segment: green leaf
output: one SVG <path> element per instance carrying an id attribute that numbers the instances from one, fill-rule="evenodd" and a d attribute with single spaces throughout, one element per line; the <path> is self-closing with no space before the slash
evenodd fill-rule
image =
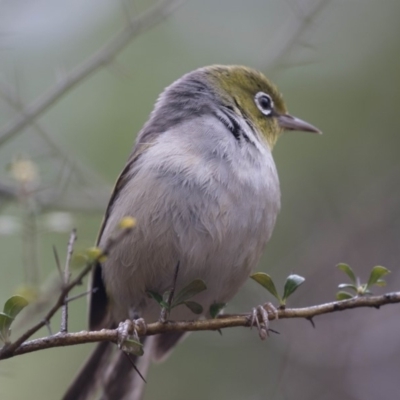
<path id="1" fill-rule="evenodd" d="M 386 268 L 382 266 L 374 266 L 372 270 L 367 284 L 367 288 L 375 284 L 379 281 L 380 281 L 382 277 L 390 273 L 391 271 Z"/>
<path id="2" fill-rule="evenodd" d="M 203 312 L 203 308 L 199 303 L 192 301 L 184 301 L 182 304 L 186 305 L 193 313 L 198 315 L 202 313 Z"/>
<path id="3" fill-rule="evenodd" d="M 340 301 L 341 300 L 347 300 L 352 298 L 354 297 L 356 297 L 351 294 L 347 292 L 343 291 L 339 291 L 336 295 L 336 299 Z"/>
<path id="4" fill-rule="evenodd" d="M 149 297 L 153 298 L 158 304 L 161 304 L 163 301 L 163 297 L 158 293 L 148 290 L 145 292 L 147 293 Z"/>
<path id="5" fill-rule="evenodd" d="M 144 353 L 143 344 L 138 341 L 131 338 L 128 338 L 121 343 L 120 347 L 122 351 L 137 356 L 142 356 Z"/>
<path id="6" fill-rule="evenodd" d="M 339 284 L 338 287 L 340 289 L 351 289 L 355 291 L 357 294 L 358 289 L 354 284 L 344 283 L 343 284 Z"/>
<path id="7" fill-rule="evenodd" d="M 209 312 L 212 319 L 216 318 L 225 307 L 226 305 L 226 303 L 213 303 L 210 307 Z"/>
<path id="8" fill-rule="evenodd" d="M 158 293 L 149 290 L 145 292 L 149 295 L 148 296 L 152 298 L 163 308 L 169 309 L 169 305 L 164 300 L 162 296 Z"/>
<path id="9" fill-rule="evenodd" d="M 343 263 L 339 263 L 337 266 L 340 270 L 346 273 L 349 277 L 353 284 L 357 285 L 357 280 L 355 275 L 351 267 L 347 264 Z"/>
<path id="10" fill-rule="evenodd" d="M 305 281 L 305 278 L 301 276 L 294 274 L 292 274 L 287 277 L 284 288 L 284 293 L 282 299 L 284 301 Z"/>
<path id="11" fill-rule="evenodd" d="M 386 286 L 386 281 L 382 279 L 378 279 L 375 284 L 377 286 L 381 287 Z"/>
<path id="12" fill-rule="evenodd" d="M 10 328 L 12 323 L 15 318 L 29 303 L 25 298 L 19 295 L 14 295 L 7 300 L 4 306 L 3 311 L 0 315 L 0 339 L 4 342 L 8 342 L 10 334 Z"/>
<path id="13" fill-rule="evenodd" d="M 176 294 L 175 298 L 173 299 L 172 308 L 185 302 L 199 293 L 207 289 L 207 287 L 204 281 L 200 279 L 195 279 L 186 286 L 180 290 L 180 292 Z"/>
<path id="14" fill-rule="evenodd" d="M 4 313 L 0 312 L 0 339 L 5 343 L 7 343 L 9 339 L 10 331 L 10 327 L 13 321 L 13 318 L 12 318 L 8 315 Z"/>
<path id="15" fill-rule="evenodd" d="M 273 281 L 271 277 L 267 274 L 262 272 L 257 272 L 249 277 L 258 283 L 266 289 L 276 298 L 280 301 L 281 301 L 281 299 L 277 291 Z"/>
<path id="16" fill-rule="evenodd" d="M 23 297 L 19 295 L 15 295 L 11 297 L 6 301 L 3 311 L 6 314 L 13 319 L 21 312 L 23 308 L 24 308 L 29 304 L 27 300 Z"/>

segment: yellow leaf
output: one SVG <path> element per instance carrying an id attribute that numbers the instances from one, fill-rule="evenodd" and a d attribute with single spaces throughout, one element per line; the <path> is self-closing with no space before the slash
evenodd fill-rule
<path id="1" fill-rule="evenodd" d="M 120 220 L 119 225 L 119 227 L 122 229 L 131 229 L 136 226 L 136 219 L 132 217 L 128 216 L 125 217 Z"/>
<path id="2" fill-rule="evenodd" d="M 88 249 L 87 250 L 87 254 L 89 258 L 90 259 L 94 261 L 104 262 L 107 258 L 105 254 L 103 252 L 99 247 L 92 247 Z"/>

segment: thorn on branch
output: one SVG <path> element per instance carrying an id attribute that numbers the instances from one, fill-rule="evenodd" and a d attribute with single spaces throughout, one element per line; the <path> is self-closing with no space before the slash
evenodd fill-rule
<path id="1" fill-rule="evenodd" d="M 125 354 L 133 368 L 138 374 L 142 380 L 146 383 L 148 383 L 147 382 L 143 375 L 140 371 L 135 364 L 134 360 L 133 360 L 131 355 L 129 353 L 123 352 Z"/>
<path id="2" fill-rule="evenodd" d="M 305 319 L 308 320 L 311 324 L 314 329 L 316 328 L 313 318 L 314 317 L 309 317 Z"/>

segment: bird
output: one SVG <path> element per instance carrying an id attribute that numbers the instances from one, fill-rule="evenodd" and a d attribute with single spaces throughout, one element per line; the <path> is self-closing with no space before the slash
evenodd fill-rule
<path id="1" fill-rule="evenodd" d="M 105 245 L 124 217 L 130 216 L 136 219 L 136 229 L 116 243 L 105 261 L 97 264 L 92 271 L 89 313 L 89 326 L 91 330 L 115 327 L 123 320 L 143 318 L 146 323 L 156 322 L 160 316 L 160 306 L 148 295 L 149 291 L 162 294 L 176 284 L 176 291 L 198 278 L 205 282 L 206 289 L 193 298 L 204 309 L 200 317 L 183 305 L 174 308 L 169 315 L 170 320 L 193 320 L 201 317 L 209 318 L 211 304 L 226 304 L 238 291 L 254 270 L 272 234 L 280 208 L 280 184 L 272 152 L 277 140 L 284 131 L 301 131 L 321 133 L 316 127 L 289 114 L 282 96 L 275 85 L 258 70 L 239 65 L 213 65 L 197 69 L 184 75 L 165 89 L 158 98 L 148 120 L 139 133 L 131 153 L 117 181 L 106 210 L 97 243 L 100 248 Z M 64 400 L 88 400 L 95 390 L 100 390 L 102 400 L 137 400 L 142 398 L 144 383 L 122 352 L 112 354 L 112 344 L 104 342 L 99 344 L 64 396 Z M 144 339 L 144 356 L 137 358 L 139 370 L 144 374 L 150 362 L 164 359 L 184 335 L 180 333 L 168 333 Z M 179 272 L 174 283 L 174 276 L 178 264 Z"/>

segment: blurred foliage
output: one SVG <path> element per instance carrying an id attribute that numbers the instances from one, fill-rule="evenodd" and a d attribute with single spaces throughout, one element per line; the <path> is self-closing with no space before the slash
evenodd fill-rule
<path id="1" fill-rule="evenodd" d="M 267 270 L 278 284 L 291 272 L 307 276 L 308 289 L 294 292 L 291 305 L 305 306 L 332 300 L 343 273 L 332 266 L 343 259 L 367 275 L 369 265 L 385 265 L 393 272 L 385 290 L 399 288 L 400 185 L 398 105 L 400 101 L 400 1 L 355 0 L 350 2 L 302 0 L 198 1 L 190 0 L 164 22 L 135 40 L 107 67 L 97 71 L 50 108 L 31 126 L 0 148 L 0 213 L 0 305 L 22 284 L 38 283 L 57 273 L 51 247 L 54 243 L 60 255 L 65 253 L 71 221 L 78 228 L 78 249 L 93 246 L 111 186 L 124 164 L 135 137 L 150 112 L 158 93 L 175 79 L 197 67 L 213 63 L 250 65 L 265 72 L 281 88 L 291 113 L 313 123 L 325 133 L 320 137 L 299 133 L 288 133 L 280 139 L 274 154 L 281 180 L 282 210 L 276 229 L 257 270 Z M 165 393 L 173 393 L 173 399 L 319 399 L 323 400 L 392 398 L 398 390 L 398 360 L 400 356 L 398 307 L 385 307 L 380 310 L 360 310 L 317 318 L 315 330 L 306 321 L 278 321 L 271 326 L 281 332 L 262 343 L 254 330 L 240 329 L 225 331 L 223 337 L 213 332 L 195 333 L 178 347 L 168 361 L 151 369 L 145 399 L 165 398 Z M 154 3 L 149 0 L 30 1 L 17 0 L 0 3 L 0 130 L 17 116 L 18 105 L 31 103 L 104 43 L 127 22 L 127 13 L 133 17 Z M 79 346 L 68 349 L 55 349 L 13 359 L 0 363 L 0 391 L 2 399 L 40 398 L 58 399 L 92 347 Z M 265 290 L 249 282 L 229 306 L 226 312 L 244 312 L 266 300 Z M 33 163 L 38 180 L 18 184 L 6 168 L 21 156 Z M 70 304 L 70 330 L 86 328 L 86 306 L 83 298 Z M 291 34 L 309 7 L 319 5 L 315 12 L 293 38 Z M 54 297 L 54 285 L 43 285 L 42 299 Z M 48 224 L 50 212 L 62 213 L 58 223 Z M 27 274 L 27 259 L 34 264 L 35 274 Z M 44 207 L 43 199 L 51 200 L 52 207 Z M 16 194 L 17 202 L 7 201 Z M 51 321 L 56 330 L 59 321 Z"/>

